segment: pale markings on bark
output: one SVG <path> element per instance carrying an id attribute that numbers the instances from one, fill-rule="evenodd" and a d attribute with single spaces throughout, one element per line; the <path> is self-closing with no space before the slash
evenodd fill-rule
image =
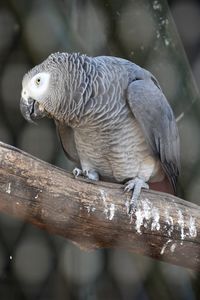
<path id="1" fill-rule="evenodd" d="M 141 202 L 139 206 L 138 204 L 138 208 L 135 213 L 136 217 L 135 228 L 137 232 L 137 233 L 141 234 L 141 226 L 144 226 L 146 229 L 148 226 L 148 221 L 152 219 L 151 228 L 152 231 L 159 230 L 160 230 L 160 225 L 159 221 L 160 219 L 159 210 L 157 207 L 153 207 L 152 203 L 146 198 L 145 200 L 141 200 Z"/>
<path id="2" fill-rule="evenodd" d="M 173 254 L 175 250 L 177 244 L 175 243 L 173 243 L 170 248 L 170 250 Z"/>
<path id="3" fill-rule="evenodd" d="M 141 229 L 142 224 L 143 226 L 143 220 L 144 218 L 143 213 L 141 209 L 137 209 L 136 214 L 135 212 L 136 218 L 135 228 L 138 234 L 142 234 Z"/>
<path id="4" fill-rule="evenodd" d="M 195 226 L 196 219 L 194 217 L 190 216 L 189 225 L 189 233 L 190 237 L 195 238 L 197 236 L 197 232 L 196 225 Z"/>
<path id="5" fill-rule="evenodd" d="M 178 210 L 178 223 L 180 227 L 181 231 L 181 240 L 184 240 L 186 235 L 185 236 L 184 229 L 184 225 L 185 227 L 184 221 L 184 217 L 181 210 Z"/>
<path id="6" fill-rule="evenodd" d="M 163 255 L 167 247 L 167 245 L 171 242 L 173 241 L 170 239 L 169 239 L 163 246 L 161 250 L 160 254 Z M 171 249 L 171 248 L 170 247 L 170 249 Z"/>
<path id="7" fill-rule="evenodd" d="M 103 190 L 101 190 L 100 192 L 101 196 L 102 201 L 103 199 L 104 207 L 104 213 L 106 217 L 106 219 L 109 219 L 110 221 L 114 218 L 115 212 L 115 206 L 112 202 L 110 205 L 107 203 L 107 195 L 105 191 Z"/>
<path id="8" fill-rule="evenodd" d="M 116 205 L 112 204 L 110 206 L 110 213 L 109 220 L 112 220 L 114 218 L 115 212 L 115 206 Z"/>
<path id="9" fill-rule="evenodd" d="M 169 211 L 167 209 L 165 212 L 166 220 L 166 222 L 169 227 L 169 229 L 167 230 L 168 236 L 172 236 L 171 235 L 174 229 L 174 223 L 173 218 L 169 215 Z M 167 228 L 167 226 L 165 227 Z"/>
<path id="10" fill-rule="evenodd" d="M 86 205 L 85 207 L 87 210 L 88 214 L 90 214 L 90 212 L 95 212 L 96 208 L 91 205 Z"/>
<path id="11" fill-rule="evenodd" d="M 152 220 L 151 229 L 152 231 L 156 230 L 159 231 L 160 229 L 160 222 L 159 224 L 160 217 L 158 208 L 154 207 L 153 206 L 152 212 L 153 222 Z"/>
<path id="12" fill-rule="evenodd" d="M 9 182 L 7 188 L 6 189 L 6 193 L 10 194 L 11 192 L 11 182 Z"/>

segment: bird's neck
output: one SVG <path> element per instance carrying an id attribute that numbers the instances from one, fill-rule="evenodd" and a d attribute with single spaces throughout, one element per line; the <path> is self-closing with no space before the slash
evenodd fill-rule
<path id="1" fill-rule="evenodd" d="M 87 121 L 88 119 L 84 118 L 85 114 L 85 109 L 88 104 L 93 96 L 93 83 L 95 82 L 97 74 L 96 67 L 90 58 L 84 55 L 77 55 L 71 54 L 73 55 L 69 56 L 67 65 L 62 66 L 68 70 L 64 70 L 66 75 L 65 82 L 66 82 L 65 91 L 65 95 L 66 99 L 61 99 L 59 108 L 58 109 L 58 113 L 62 112 L 62 118 L 69 126 L 74 127 L 78 127 L 82 125 L 82 123 Z M 88 118 L 90 114 L 88 112 Z"/>

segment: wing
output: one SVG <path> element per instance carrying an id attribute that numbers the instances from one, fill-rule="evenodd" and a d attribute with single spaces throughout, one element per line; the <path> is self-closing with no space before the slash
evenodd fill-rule
<path id="1" fill-rule="evenodd" d="M 178 128 L 171 108 L 154 77 L 150 77 L 148 78 L 136 80 L 130 83 L 127 92 L 127 100 L 130 108 L 133 114 L 139 123 L 150 146 L 154 154 L 159 157 L 163 168 L 173 186 L 175 193 L 176 191 L 176 186 L 180 168 L 180 146 Z"/>
<path id="2" fill-rule="evenodd" d="M 73 129 L 65 124 L 63 124 L 57 121 L 55 121 L 56 126 L 58 135 L 63 149 L 67 157 L 71 160 L 75 162 L 80 165 L 80 163 L 78 153 L 76 147 L 75 141 L 74 140 L 74 136 Z"/>

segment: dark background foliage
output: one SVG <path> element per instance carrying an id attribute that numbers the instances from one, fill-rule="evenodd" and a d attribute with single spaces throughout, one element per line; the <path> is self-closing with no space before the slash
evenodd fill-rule
<path id="1" fill-rule="evenodd" d="M 199 204 L 200 182 L 200 136 L 199 132 L 200 112 L 198 89 L 200 85 L 200 5 L 199 1 L 177 0 L 172 1 L 158 0 L 52 0 L 48 1 L 0 0 L 0 140 L 16 146 L 40 158 L 69 170 L 73 167 L 65 158 L 57 139 L 54 126 L 50 120 L 41 120 L 37 127 L 27 123 L 22 117 L 19 110 L 19 103 L 22 77 L 27 70 L 47 57 L 50 53 L 58 51 L 83 52 L 89 55 L 112 55 L 127 58 L 149 69 L 158 79 L 177 117 L 183 116 L 179 123 L 181 138 L 182 172 L 180 180 L 180 194 L 186 199 Z M 87 253 L 80 250 L 70 242 L 59 237 L 50 235 L 16 219 L 0 214 L 0 300 L 47 299 L 51 300 L 78 299 L 94 300 L 103 299 L 198 299 L 199 291 L 199 277 L 198 273 L 119 250 L 105 250 Z"/>

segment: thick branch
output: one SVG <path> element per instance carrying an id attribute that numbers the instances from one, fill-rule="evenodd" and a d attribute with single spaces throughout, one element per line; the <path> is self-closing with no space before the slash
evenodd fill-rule
<path id="1" fill-rule="evenodd" d="M 124 194 L 121 185 L 106 183 L 107 182 L 92 183 L 74 179 L 71 175 L 49 164 L 39 160 L 17 149 L 0 142 L 0 211 L 25 220 L 48 231 L 65 237 L 76 243 L 81 247 L 89 249 L 105 247 L 116 248 L 124 248 L 130 251 L 194 269 L 200 269 L 200 208 L 196 205 L 167 194 L 150 191 L 142 192 L 136 212 L 130 216 L 127 212 L 130 197 L 130 193 Z"/>

